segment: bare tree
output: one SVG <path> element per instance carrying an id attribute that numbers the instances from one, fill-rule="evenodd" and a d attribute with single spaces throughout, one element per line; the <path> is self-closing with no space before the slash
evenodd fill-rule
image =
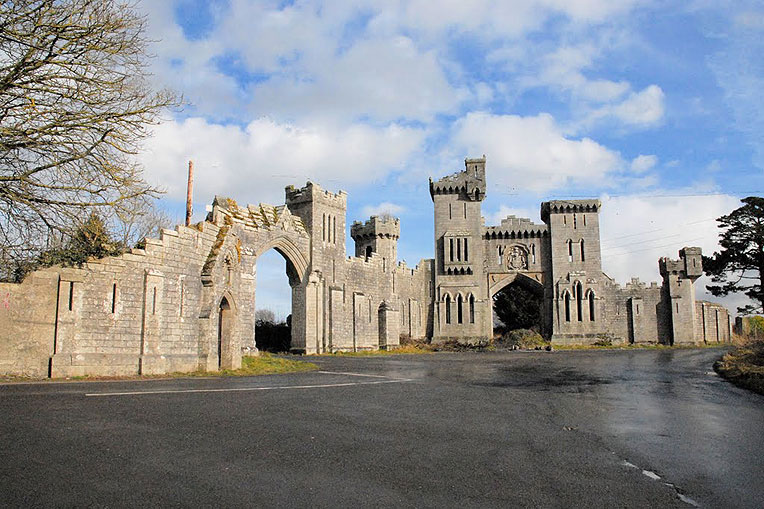
<path id="1" fill-rule="evenodd" d="M 3 0 L 0 10 L 0 258 L 3 262 L 28 258 L 44 247 L 47 240 L 72 234 L 94 210 L 107 217 L 132 208 L 142 199 L 157 196 L 158 192 L 143 180 L 142 173 L 133 156 L 165 108 L 177 105 L 179 100 L 171 91 L 153 91 L 148 82 L 145 19 L 136 12 L 134 5 L 115 0 Z"/>

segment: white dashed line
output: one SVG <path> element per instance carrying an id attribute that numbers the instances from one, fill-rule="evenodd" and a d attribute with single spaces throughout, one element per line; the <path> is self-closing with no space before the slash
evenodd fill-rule
<path id="1" fill-rule="evenodd" d="M 395 380 L 395 378 L 387 376 L 368 374 L 348 372 L 343 372 L 321 371 L 317 371 L 317 373 L 336 375 L 358 376 L 359 377 L 369 377 L 378 378 L 391 379 Z"/>
<path id="2" fill-rule="evenodd" d="M 188 389 L 166 390 L 142 391 L 113 392 L 99 393 L 86 393 L 85 397 L 123 396 L 161 394 L 205 393 L 232 392 L 261 391 L 276 390 L 325 388 L 383 384 L 392 383 L 401 383 L 414 381 L 414 379 L 391 379 L 389 380 L 324 384 L 285 386 L 251 387 L 225 388 L 215 389 Z"/>

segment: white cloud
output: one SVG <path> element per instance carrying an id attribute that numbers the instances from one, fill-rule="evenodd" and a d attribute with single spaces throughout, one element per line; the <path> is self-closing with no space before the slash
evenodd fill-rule
<path id="1" fill-rule="evenodd" d="M 181 122 L 173 121 L 160 125 L 141 156 L 148 180 L 164 185 L 170 198 L 181 199 L 184 194 L 186 161 L 191 158 L 195 163 L 196 202 L 209 202 L 214 194 L 228 195 L 242 202 L 258 202 L 283 203 L 283 190 L 286 185 L 302 185 L 309 179 L 325 187 L 336 190 L 369 183 L 371 175 L 380 179 L 401 166 L 418 149 L 425 135 L 423 130 L 395 125 L 379 128 L 357 125 L 342 128 L 280 124 L 266 118 L 256 119 L 244 128 L 214 124 L 197 117 Z"/>
<path id="2" fill-rule="evenodd" d="M 666 256 L 676 260 L 678 256 L 678 250 L 686 246 L 700 246 L 706 256 L 719 249 L 718 242 L 719 233 L 715 219 L 738 207 L 740 203 L 736 197 L 723 195 L 678 196 L 636 196 L 602 197 L 602 210 L 600 217 L 603 271 L 623 285 L 632 277 L 639 277 L 643 282 L 660 281 L 658 269 L 658 258 Z M 704 290 L 709 281 L 705 276 L 698 280 L 696 288 L 699 297 L 717 301 Z M 732 301 L 724 300 L 733 312 L 740 300 Z"/>
<path id="3" fill-rule="evenodd" d="M 378 121 L 389 121 L 401 118 L 414 120 L 429 121 L 438 113 L 450 112 L 468 95 L 466 90 L 456 89 L 449 84 L 435 51 L 420 51 L 409 37 L 397 36 L 386 39 L 359 42 L 339 56 L 320 61 L 306 75 L 289 73 L 275 76 L 253 89 L 253 106 L 256 110 L 280 117 L 293 118 L 308 116 L 345 120 L 352 120 L 360 116 L 367 116 Z"/>
<path id="4" fill-rule="evenodd" d="M 521 186 L 525 189 L 536 191 L 548 191 L 572 182 L 581 183 L 602 183 L 602 179 L 623 165 L 620 155 L 588 138 L 572 139 L 566 137 L 551 115 L 546 114 L 530 117 L 511 115 L 496 115 L 480 112 L 473 112 L 458 120 L 454 126 L 453 141 L 456 151 L 466 154 L 486 154 L 492 169 L 492 180 L 498 186 L 508 187 Z"/>
<path id="5" fill-rule="evenodd" d="M 654 167 L 658 161 L 658 157 L 654 155 L 640 155 L 632 160 L 631 165 L 631 172 L 638 174 L 642 174 L 648 171 Z"/>
<path id="6" fill-rule="evenodd" d="M 364 206 L 361 213 L 363 217 L 387 215 L 396 217 L 404 211 L 405 211 L 405 207 L 401 205 L 389 202 L 383 202 L 376 205 L 370 205 Z"/>
<path id="7" fill-rule="evenodd" d="M 643 128 L 652 127 L 660 124 L 663 118 L 665 110 L 665 95 L 660 87 L 656 85 L 651 85 L 639 92 L 632 92 L 622 101 L 601 106 L 590 111 L 577 128 L 588 127 L 596 123 L 616 121 L 622 125 L 635 128 Z"/>

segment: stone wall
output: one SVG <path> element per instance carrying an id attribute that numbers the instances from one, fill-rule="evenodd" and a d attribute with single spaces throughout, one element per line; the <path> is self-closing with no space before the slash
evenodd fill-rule
<path id="1" fill-rule="evenodd" d="M 208 219 L 195 227 L 161 231 L 160 239 L 147 239 L 144 247 L 122 255 L 89 262 L 79 268 L 52 268 L 34 272 L 21 284 L 0 284 L 0 372 L 35 376 L 114 375 L 239 368 L 243 349 L 255 347 L 256 263 L 259 256 L 272 248 L 284 257 L 292 293 L 292 350 L 303 354 L 398 347 L 401 337 L 473 343 L 487 343 L 493 334 L 493 296 L 510 284 L 520 284 L 540 295 L 542 306 L 541 332 L 557 344 L 590 344 L 596 342 L 686 344 L 730 341 L 729 316 L 723 306 L 695 300 L 694 282 L 702 273 L 700 248 L 682 248 L 677 260 L 662 258 L 658 263 L 664 284 L 647 286 L 635 279 L 621 287 L 602 272 L 599 233 L 599 200 L 550 201 L 541 204 L 542 225 L 510 216 L 496 226 L 485 226 L 480 209 L 487 190 L 484 158 L 465 159 L 465 169 L 429 184 L 434 210 L 435 258 L 423 260 L 413 269 L 396 260 L 400 220 L 376 217 L 352 227 L 356 256 L 346 257 L 345 235 L 347 194 L 330 192 L 311 182 L 302 188 L 286 187 L 284 205 L 240 205 L 225 197 L 215 197 Z"/>

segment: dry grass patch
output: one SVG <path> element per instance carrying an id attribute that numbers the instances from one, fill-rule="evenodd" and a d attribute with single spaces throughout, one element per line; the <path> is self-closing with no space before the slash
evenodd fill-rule
<path id="1" fill-rule="evenodd" d="M 754 391 L 760 394 L 764 394 L 764 339 L 749 338 L 745 339 L 739 338 L 735 349 L 725 355 L 715 363 L 714 368 L 721 376 L 737 385 Z"/>

